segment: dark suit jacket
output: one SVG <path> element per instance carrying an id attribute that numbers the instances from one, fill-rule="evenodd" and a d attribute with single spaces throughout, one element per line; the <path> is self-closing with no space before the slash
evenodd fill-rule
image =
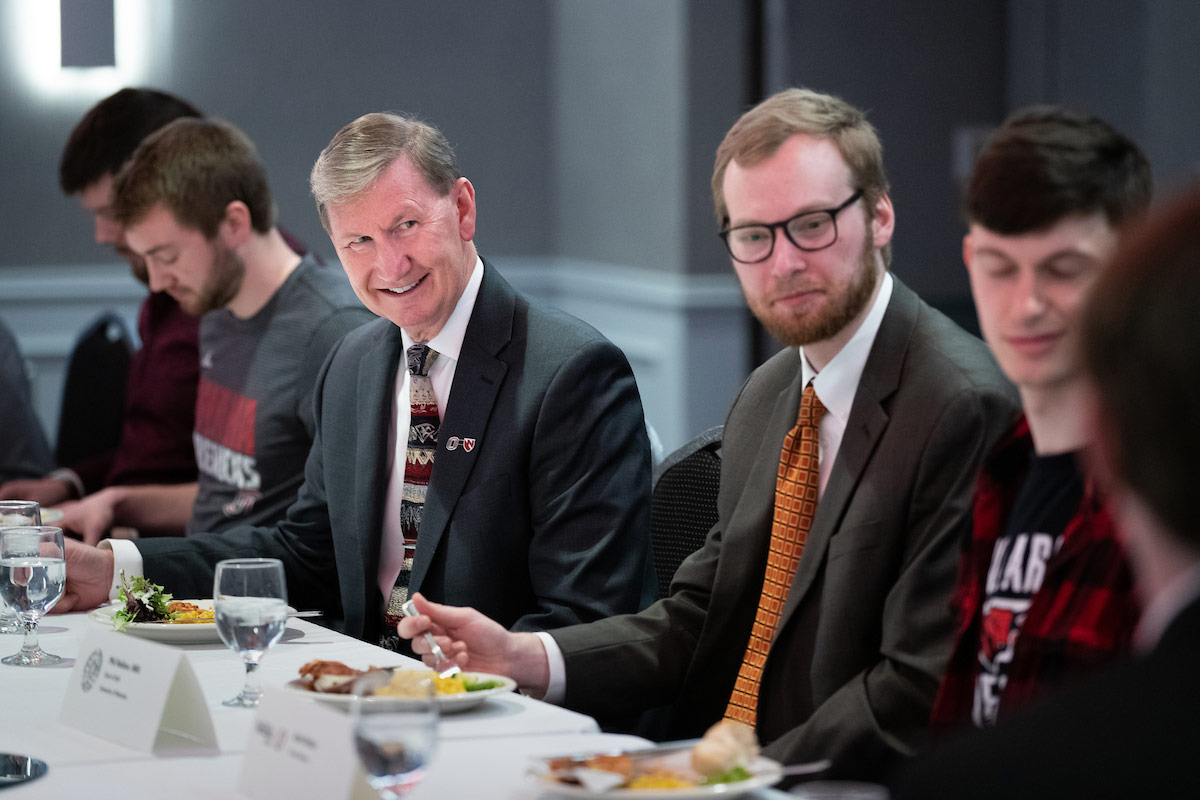
<path id="1" fill-rule="evenodd" d="M 654 591 L 649 559 L 650 456 L 641 404 L 631 370 L 622 352 L 593 329 L 566 314 L 530 303 L 487 264 L 444 412 L 431 482 L 428 488 L 410 586 L 435 601 L 474 607 L 508 627 L 524 630 L 558 626 L 636 610 Z M 255 555 L 283 559 L 293 606 L 325 608 L 347 634 L 372 639 L 380 633 L 383 599 L 376 583 L 388 463 L 387 437 L 395 374 L 404 352 L 399 328 L 382 318 L 347 335 L 334 349 L 321 372 L 314 395 L 316 434 L 298 499 L 278 527 L 139 543 L 147 576 L 179 596 L 208 596 L 217 559 Z M 473 447 L 446 447 L 451 437 L 476 439 Z"/>
<path id="2" fill-rule="evenodd" d="M 907 752 L 924 727 L 954 631 L 948 602 L 955 579 L 958 553 L 969 531 L 972 489 L 979 463 L 1016 414 L 1016 398 L 982 342 L 962 331 L 896 280 L 892 297 L 865 366 L 842 442 L 809 535 L 763 672 L 757 728 L 767 754 L 788 763 L 835 757 L 840 774 L 872 778 L 889 752 Z M 674 578 L 671 595 L 642 613 L 552 633 L 566 656 L 566 705 L 593 714 L 624 713 L 668 703 L 672 711 L 667 738 L 697 736 L 722 716 L 741 661 L 758 601 L 769 542 L 778 459 L 786 432 L 795 424 L 802 387 L 800 356 L 790 347 L 751 374 L 729 414 L 724 433 L 718 521 L 701 549 L 684 562 Z"/>
<path id="3" fill-rule="evenodd" d="M 1004 798 L 1085 798 L 1089 800 L 1141 798 L 1200 798 L 1200 771 L 1195 763 L 1200 743 L 1200 681 L 1196 680 L 1200 657 L 1200 597 L 1174 619 L 1154 651 L 1113 666 L 1000 722 L 996 729 L 970 731 L 948 741 L 912 764 L 897 788 L 897 798 Z"/>

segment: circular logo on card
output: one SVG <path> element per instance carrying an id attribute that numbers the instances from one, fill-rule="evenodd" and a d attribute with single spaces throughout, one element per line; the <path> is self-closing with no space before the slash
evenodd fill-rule
<path id="1" fill-rule="evenodd" d="M 90 691 L 95 684 L 100 674 L 103 663 L 103 657 L 102 650 L 96 648 L 88 657 L 83 667 L 81 679 L 81 685 L 84 692 Z"/>

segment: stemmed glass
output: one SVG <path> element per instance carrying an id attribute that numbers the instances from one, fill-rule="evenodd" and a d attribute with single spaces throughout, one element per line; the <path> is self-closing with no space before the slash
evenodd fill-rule
<path id="1" fill-rule="evenodd" d="M 356 749 L 368 781 L 384 800 L 393 800 L 404 796 L 424 778 L 427 765 L 436 748 L 438 716 L 434 687 L 431 680 L 423 680 L 407 688 L 404 695 L 372 695 L 374 690 L 387 683 L 390 673 L 382 670 L 371 672 L 356 682 L 352 692 L 355 698 L 352 706 L 353 724 Z"/>
<path id="2" fill-rule="evenodd" d="M 217 563 L 214 581 L 214 614 L 218 633 L 227 647 L 239 653 L 245 665 L 245 684 L 239 695 L 223 702 L 227 707 L 256 707 L 262 694 L 256 670 L 267 649 L 280 639 L 285 630 L 288 616 L 287 593 L 282 562 L 277 559 L 252 558 L 225 560 Z"/>
<path id="3" fill-rule="evenodd" d="M 16 666 L 43 666 L 58 663 L 62 660 L 59 656 L 46 653 L 39 646 L 37 632 L 39 618 L 55 605 L 64 593 L 66 572 L 64 542 L 61 528 L 44 526 L 7 527 L 0 531 L 0 594 L 7 605 L 15 611 L 26 632 L 22 648 L 17 654 L 0 659 L 0 663 Z"/>
<path id="4" fill-rule="evenodd" d="M 40 507 L 36 501 L 20 500 L 5 500 L 0 502 L 0 529 L 15 526 L 40 526 L 42 521 L 40 515 Z M 0 602 L 0 634 L 21 633 L 25 630 L 14 613 L 2 602 Z"/>

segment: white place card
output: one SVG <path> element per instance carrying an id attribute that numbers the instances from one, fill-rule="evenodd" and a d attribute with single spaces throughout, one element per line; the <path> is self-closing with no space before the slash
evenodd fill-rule
<path id="1" fill-rule="evenodd" d="M 238 787 L 241 793 L 256 800 L 275 800 L 281 797 L 320 797 L 329 800 L 373 800 L 379 796 L 367 783 L 358 761 L 353 739 L 353 723 L 349 714 L 279 688 L 267 688 L 257 710 L 244 757 Z"/>
<path id="2" fill-rule="evenodd" d="M 60 720 L 64 724 L 138 751 L 177 755 L 214 753 L 218 751 L 216 736 L 203 693 L 184 651 L 176 648 L 116 632 L 95 630 L 83 642 L 68 686 Z"/>

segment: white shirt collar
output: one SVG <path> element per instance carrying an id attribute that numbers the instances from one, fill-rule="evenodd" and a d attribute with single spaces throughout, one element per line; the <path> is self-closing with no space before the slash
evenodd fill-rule
<path id="1" fill-rule="evenodd" d="M 459 359 L 463 342 L 481 284 L 484 268 L 481 258 L 477 256 L 476 263 L 469 279 L 452 313 L 440 331 L 428 341 L 429 347 L 438 353 L 440 358 Z M 405 353 L 414 342 L 410 335 L 402 327 L 401 332 L 403 346 Z M 401 356 L 402 364 L 405 357 Z"/>
<path id="2" fill-rule="evenodd" d="M 870 311 L 850 340 L 818 374 L 804 356 L 803 347 L 800 348 L 803 385 L 807 385 L 811 380 L 815 392 L 828 413 L 838 418 L 844 425 L 848 419 L 858 385 L 893 291 L 894 282 L 891 273 L 885 272 L 878 292 Z"/>

